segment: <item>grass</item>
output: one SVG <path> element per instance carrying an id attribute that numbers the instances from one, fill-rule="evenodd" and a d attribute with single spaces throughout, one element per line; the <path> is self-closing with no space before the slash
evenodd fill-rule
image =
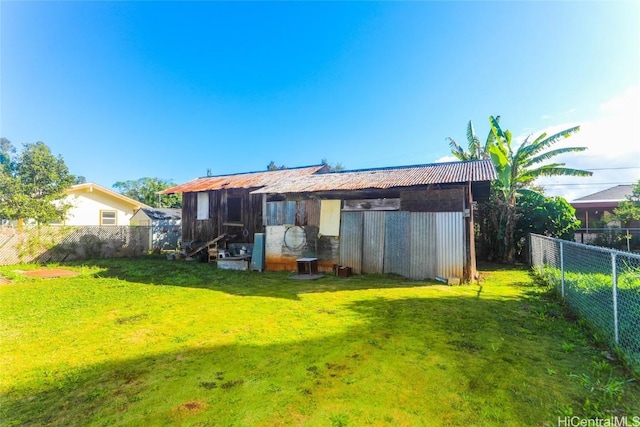
<path id="1" fill-rule="evenodd" d="M 13 279 L 13 284 L 0 286 L 1 398 L 0 417 L 3 425 L 111 425 L 330 426 L 557 425 L 558 416 L 640 416 L 640 387 L 618 363 L 606 358 L 606 351 L 593 345 L 579 323 L 542 288 L 535 286 L 524 269 L 493 269 L 485 272 L 481 285 L 452 287 L 385 276 L 327 277 L 317 281 L 293 281 L 285 273 L 225 272 L 206 264 L 174 262 L 154 257 L 64 265 L 81 273 L 77 277 L 61 279 L 31 279 L 13 272 L 36 267 L 28 265 L 0 267 L 0 274 Z"/>
<path id="2" fill-rule="evenodd" d="M 588 323 L 603 340 L 615 345 L 614 328 L 614 314 L 612 274 L 574 269 L 573 271 L 565 271 L 564 277 L 565 297 L 567 304 L 583 317 L 584 321 Z M 616 300 L 618 315 L 618 328 L 619 338 L 617 350 L 620 351 L 633 370 L 640 376 L 640 268 L 632 266 L 623 266 L 627 268 L 620 268 L 617 275 Z M 536 268 L 536 276 L 540 281 L 561 290 L 562 272 L 558 269 L 546 266 Z"/>

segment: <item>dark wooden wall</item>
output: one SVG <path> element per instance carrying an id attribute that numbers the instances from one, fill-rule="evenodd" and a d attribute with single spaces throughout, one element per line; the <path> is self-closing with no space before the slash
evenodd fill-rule
<path id="1" fill-rule="evenodd" d="M 445 188 L 436 190 L 416 191 L 405 191 L 401 192 L 401 210 L 413 212 L 462 212 L 465 208 L 465 187 L 461 186 L 459 187 Z"/>
<path id="2" fill-rule="evenodd" d="M 199 242 L 208 242 L 223 233 L 237 236 L 230 241 L 252 243 L 254 239 L 254 234 L 264 232 L 262 221 L 262 196 L 248 194 L 255 189 L 236 189 L 209 191 L 209 218 L 205 220 L 197 220 L 197 193 L 183 193 L 182 219 L 183 227 L 183 240 L 193 240 Z M 229 197 L 241 197 L 241 219 L 239 223 L 230 224 L 227 215 L 227 201 Z"/>

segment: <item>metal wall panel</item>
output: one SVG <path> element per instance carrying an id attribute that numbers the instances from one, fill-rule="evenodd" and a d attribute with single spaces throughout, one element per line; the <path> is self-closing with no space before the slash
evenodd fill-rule
<path id="1" fill-rule="evenodd" d="M 409 273 L 408 278 L 415 280 L 422 280 L 428 278 L 434 278 L 436 274 L 436 260 L 437 254 L 436 250 L 435 213 L 418 212 L 410 213 L 410 254 L 407 262 L 409 265 Z"/>
<path id="2" fill-rule="evenodd" d="M 351 267 L 354 274 L 361 274 L 363 241 L 363 212 L 342 212 L 341 216 L 340 233 L 340 264 Z"/>
<path id="3" fill-rule="evenodd" d="M 280 201 L 278 202 L 267 202 L 267 212 L 266 225 L 294 225 L 296 217 L 296 201 Z"/>
<path id="4" fill-rule="evenodd" d="M 464 215 L 460 212 L 367 212 L 342 212 L 341 220 L 340 253 L 340 264 L 352 267 L 354 273 L 395 273 L 414 280 L 432 279 L 437 276 L 446 279 L 450 277 L 462 278 L 465 259 L 464 225 Z"/>
<path id="5" fill-rule="evenodd" d="M 279 202 L 266 202 L 266 226 L 280 225 L 278 218 L 278 212 Z"/>
<path id="6" fill-rule="evenodd" d="M 437 254 L 436 274 L 441 277 L 445 278 L 454 277 L 462 278 L 465 259 L 465 252 L 464 229 L 465 231 L 464 217 L 462 212 L 442 212 L 436 214 L 436 224 L 435 229 L 437 234 L 436 238 L 437 246 L 435 250 Z"/>
<path id="7" fill-rule="evenodd" d="M 258 271 L 262 272 L 265 268 L 265 233 L 256 233 L 254 237 L 254 243 L 251 260 L 251 271 Z"/>
<path id="8" fill-rule="evenodd" d="M 408 278 L 410 274 L 409 264 L 410 252 L 410 212 L 387 212 L 385 219 L 385 239 L 384 262 L 384 273 L 391 274 L 397 274 Z"/>
<path id="9" fill-rule="evenodd" d="M 379 273 L 383 273 L 384 252 L 385 238 L 385 212 L 379 211 L 365 211 L 363 219 L 362 266 L 362 272 L 370 274 Z"/>
<path id="10" fill-rule="evenodd" d="M 284 225 L 296 225 L 296 201 L 285 201 L 279 203 L 283 203 L 283 215 Z"/>

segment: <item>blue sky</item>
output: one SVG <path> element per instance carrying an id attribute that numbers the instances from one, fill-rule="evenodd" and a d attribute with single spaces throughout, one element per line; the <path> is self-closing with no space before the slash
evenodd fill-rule
<path id="1" fill-rule="evenodd" d="M 22 143 L 43 141 L 64 158 L 72 173 L 107 187 L 118 181 L 157 177 L 181 183 L 206 174 L 208 168 L 215 174 L 263 170 L 271 160 L 292 167 L 319 163 L 323 157 L 352 169 L 445 161 L 450 154 L 446 136 L 464 142 L 467 122 L 472 119 L 481 138 L 487 136 L 489 115 L 501 115 L 501 124 L 520 138 L 534 132 L 580 124 L 583 130 L 566 143 L 591 147 L 588 152 L 564 159 L 570 166 L 599 169 L 591 179 L 547 179 L 547 192 L 574 198 L 620 183 L 630 183 L 640 178 L 640 6 L 635 2 L 88 2 L 1 2 L 0 7 L 0 133 L 19 147 Z"/>

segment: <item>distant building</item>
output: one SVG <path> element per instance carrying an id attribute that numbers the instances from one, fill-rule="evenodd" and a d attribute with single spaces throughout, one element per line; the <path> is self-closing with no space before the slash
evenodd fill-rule
<path id="1" fill-rule="evenodd" d="M 603 217 L 608 214 L 613 214 L 614 209 L 633 192 L 632 185 L 619 185 L 577 199 L 569 203 L 576 209 L 576 217 L 581 221 L 583 229 L 596 228 L 601 228 L 607 225 L 603 223 Z M 637 227 L 639 224 L 621 224 L 621 226 L 632 227 Z"/>
<path id="2" fill-rule="evenodd" d="M 65 191 L 66 195 L 65 202 L 70 203 L 71 207 L 68 211 L 63 225 L 76 226 L 112 226 L 129 225 L 130 220 L 136 211 L 142 208 L 151 208 L 145 204 L 113 191 L 94 183 L 82 183 L 84 184 L 73 185 Z"/>
<path id="3" fill-rule="evenodd" d="M 150 227 L 149 244 L 152 249 L 157 251 L 170 249 L 172 250 L 177 248 L 180 241 L 182 232 L 181 223 L 181 209 L 161 208 L 140 208 L 133 216 L 130 221 L 130 226 L 145 226 Z"/>

